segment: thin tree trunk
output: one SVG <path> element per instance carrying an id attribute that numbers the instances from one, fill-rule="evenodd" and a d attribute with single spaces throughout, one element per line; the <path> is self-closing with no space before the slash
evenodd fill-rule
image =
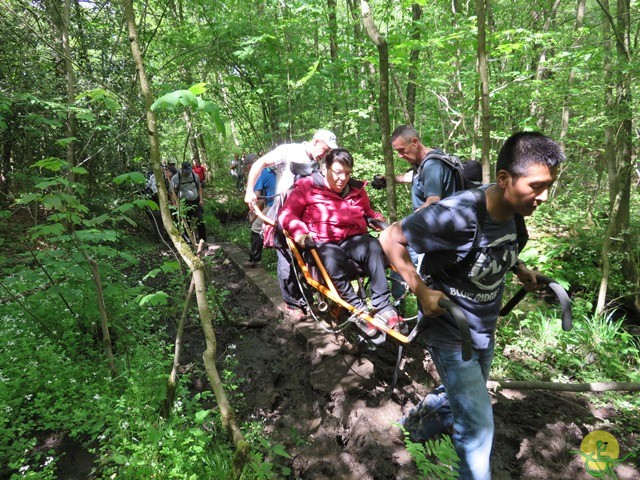
<path id="1" fill-rule="evenodd" d="M 336 0 L 327 0 L 328 16 L 329 44 L 332 69 L 331 83 L 332 89 L 331 103 L 332 105 L 332 113 L 335 119 L 338 112 L 337 106 L 338 90 L 338 67 L 337 63 L 338 53 L 338 44 L 337 40 L 338 32 L 336 8 Z"/>
<path id="2" fill-rule="evenodd" d="M 234 467 L 238 473 L 249 460 L 249 445 L 245 440 L 239 427 L 235 415 L 224 390 L 215 362 L 217 344 L 212 322 L 213 316 L 208 304 L 206 296 L 206 287 L 204 267 L 202 260 L 195 255 L 181 237 L 171 220 L 164 182 L 158 182 L 160 206 L 162 217 L 167 231 L 181 256 L 190 269 L 195 286 L 197 303 L 206 343 L 206 348 L 203 354 L 203 359 L 209 380 L 220 410 L 222 424 L 230 434 L 236 447 L 236 452 L 234 460 Z M 138 74 L 142 94 L 144 98 L 153 170 L 157 178 L 162 178 L 159 143 L 155 114 L 150 108 L 154 99 L 146 73 L 140 49 L 132 0 L 122 0 L 124 8 L 133 58 Z"/>
<path id="3" fill-rule="evenodd" d="M 61 37 L 64 59 L 66 82 L 68 111 L 67 114 L 67 138 L 76 138 L 76 125 L 75 114 L 73 108 L 75 104 L 75 78 L 73 65 L 71 57 L 71 51 L 69 34 L 70 16 L 70 6 L 71 0 L 64 0 L 63 17 L 61 23 Z M 72 166 L 76 166 L 75 151 L 75 141 L 69 141 L 67 144 L 67 162 Z M 73 173 L 69 173 L 69 180 L 73 182 L 75 177 Z"/>
<path id="4" fill-rule="evenodd" d="M 490 390 L 509 389 L 520 390 L 529 389 L 578 392 L 593 392 L 616 391 L 640 391 L 640 383 L 630 382 L 597 382 L 576 384 L 536 381 L 488 381 L 487 386 Z"/>
<path id="5" fill-rule="evenodd" d="M 380 66 L 380 92 L 378 101 L 379 115 L 379 121 L 381 132 L 382 149 L 385 162 L 385 176 L 393 180 L 387 183 L 387 197 L 388 215 L 391 222 L 395 221 L 397 217 L 396 206 L 396 199 L 394 167 L 393 156 L 390 141 L 389 93 L 389 66 L 388 45 L 386 40 L 379 32 L 374 22 L 368 1 L 361 0 L 361 6 L 363 23 L 368 34 L 374 44 L 378 50 Z"/>
<path id="6" fill-rule="evenodd" d="M 92 259 L 81 249 L 80 250 L 82 255 L 87 263 L 90 267 L 93 280 L 95 286 L 98 306 L 101 322 L 102 340 L 107 356 L 108 363 L 112 378 L 116 376 L 116 372 L 112 344 L 109 329 L 109 321 L 105 306 L 100 274 L 98 264 Z"/>
<path id="7" fill-rule="evenodd" d="M 419 61 L 420 50 L 416 47 L 411 50 L 409 58 L 409 67 L 406 98 L 407 124 L 414 125 L 415 117 L 416 91 L 417 93 L 416 83 L 418 75 Z M 419 25 L 422 15 L 422 8 L 419 4 L 414 2 L 411 7 L 412 11 L 411 39 L 417 46 L 421 37 L 420 25 Z"/>
<path id="8" fill-rule="evenodd" d="M 561 116 L 561 126 L 559 139 L 562 150 L 566 149 L 565 139 L 568 132 L 570 116 L 570 111 L 571 97 L 570 91 L 575 79 L 575 69 L 571 67 L 567 83 L 567 88 L 568 92 L 565 98 L 564 104 Z M 578 34 L 583 25 L 586 2 L 586 0 L 578 0 L 576 12 L 576 19 L 575 26 L 576 36 L 573 45 L 574 50 L 578 49 L 582 43 L 581 38 Z"/>
<path id="9" fill-rule="evenodd" d="M 161 410 L 161 415 L 166 418 L 170 415 L 172 406 L 175 399 L 175 393 L 177 388 L 178 374 L 178 369 L 180 365 L 180 359 L 182 351 L 183 342 L 183 336 L 186 320 L 191 302 L 195 289 L 195 284 L 192 278 L 186 295 L 182 313 L 176 330 L 176 334 L 174 350 L 174 357 L 172 369 L 167 384 L 167 395 L 164 401 Z"/>
<path id="10" fill-rule="evenodd" d="M 490 164 L 490 121 L 489 98 L 489 78 L 486 47 L 486 3 L 490 0 L 476 0 L 476 12 L 478 28 L 477 37 L 477 57 L 478 61 L 477 65 L 480 82 L 480 93 L 481 115 L 480 119 L 481 139 L 481 160 L 483 172 L 483 183 L 489 183 L 491 167 Z"/>
<path id="11" fill-rule="evenodd" d="M 537 102 L 537 98 L 539 94 L 539 88 L 537 87 L 533 96 L 533 100 L 530 107 L 530 115 L 537 118 L 537 125 L 539 129 L 544 129 L 546 121 L 546 117 L 544 113 Z M 538 60 L 535 79 L 537 80 L 536 86 L 545 78 L 546 71 L 546 64 L 548 50 L 546 46 L 543 46 L 540 53 Z M 561 0 L 555 0 L 550 12 L 546 16 L 542 30 L 545 34 L 548 32 L 554 19 L 555 19 Z"/>

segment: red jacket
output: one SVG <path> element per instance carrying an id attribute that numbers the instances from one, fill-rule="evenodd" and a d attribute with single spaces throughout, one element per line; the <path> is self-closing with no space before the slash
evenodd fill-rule
<path id="1" fill-rule="evenodd" d="M 326 186 L 324 178 L 318 172 L 311 176 L 298 180 L 283 205 L 278 215 L 278 220 L 284 229 L 294 238 L 301 234 L 310 234 L 316 242 L 321 243 L 329 242 L 338 243 L 351 236 L 366 234 L 368 230 L 365 217 L 370 217 L 379 220 L 384 220 L 383 216 L 372 209 L 368 196 L 364 188 L 366 183 L 352 179 L 348 183 L 350 190 L 348 194 L 343 198 Z"/>

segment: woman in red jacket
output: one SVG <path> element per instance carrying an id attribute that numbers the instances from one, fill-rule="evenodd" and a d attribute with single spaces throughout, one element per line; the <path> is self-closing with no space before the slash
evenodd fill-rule
<path id="1" fill-rule="evenodd" d="M 384 220 L 381 214 L 373 210 L 364 187 L 366 183 L 351 178 L 353 158 L 346 149 L 333 149 L 327 154 L 322 171 L 297 181 L 283 205 L 278 216 L 279 223 L 299 245 L 304 246 L 306 238 L 312 238 L 317 246 L 317 251 L 342 298 L 356 308 L 365 309 L 365 305 L 354 291 L 344 267 L 348 259 L 355 261 L 370 277 L 371 305 L 374 312 L 382 321 L 395 323 L 399 320 L 397 313 L 391 304 L 389 287 L 385 272 L 386 258 L 377 239 L 368 235 L 367 218 Z"/>

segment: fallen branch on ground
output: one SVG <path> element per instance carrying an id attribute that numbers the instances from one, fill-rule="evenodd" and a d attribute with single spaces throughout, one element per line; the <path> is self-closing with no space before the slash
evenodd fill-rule
<path id="1" fill-rule="evenodd" d="M 502 389 L 510 389 L 519 390 L 532 389 L 577 392 L 593 392 L 616 391 L 627 391 L 631 392 L 640 391 L 640 383 L 632 382 L 604 382 L 582 383 L 575 384 L 539 381 L 489 381 L 486 386 L 491 390 L 496 391 Z"/>

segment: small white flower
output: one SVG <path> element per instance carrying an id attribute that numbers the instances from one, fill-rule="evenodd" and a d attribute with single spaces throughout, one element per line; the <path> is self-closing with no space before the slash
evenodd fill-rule
<path id="1" fill-rule="evenodd" d="M 31 401 L 31 400 L 33 396 L 33 394 L 26 394 L 28 395 L 24 395 L 26 396 L 24 397 L 26 401 Z"/>
<path id="2" fill-rule="evenodd" d="M 54 457 L 47 457 L 47 459 L 45 461 L 44 465 L 45 467 L 52 463 L 54 459 Z"/>
<path id="3" fill-rule="evenodd" d="M 95 394 L 93 398 L 95 400 L 100 400 L 101 398 L 100 394 Z"/>

